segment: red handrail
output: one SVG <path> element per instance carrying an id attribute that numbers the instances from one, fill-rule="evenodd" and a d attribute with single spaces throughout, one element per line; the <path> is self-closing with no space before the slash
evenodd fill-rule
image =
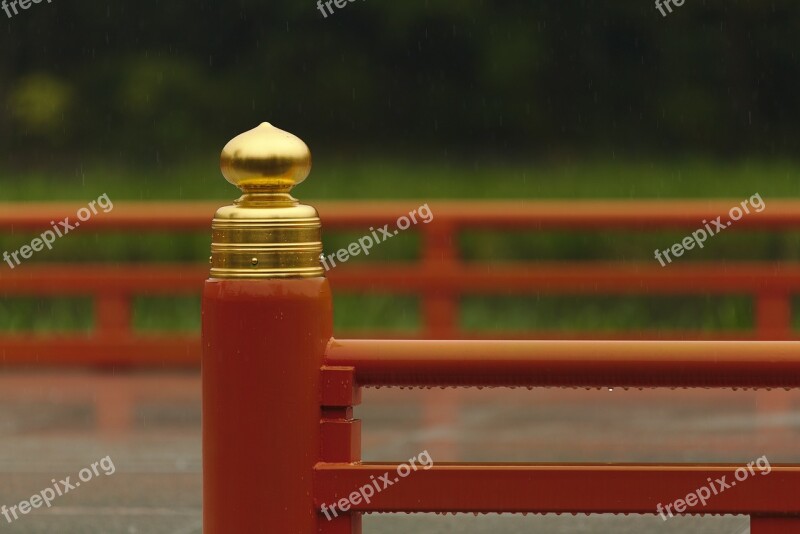
<path id="1" fill-rule="evenodd" d="M 429 201 L 435 220 L 411 228 L 424 234 L 420 263 L 344 264 L 327 273 L 337 290 L 401 293 L 420 295 L 423 330 L 408 335 L 433 339 L 492 337 L 497 333 L 463 332 L 459 327 L 459 298 L 466 294 L 550 293 L 555 294 L 750 294 L 756 302 L 754 331 L 658 331 L 595 333 L 563 331 L 503 332 L 503 337 L 571 338 L 754 339 L 786 340 L 797 337 L 791 329 L 791 296 L 800 286 L 800 265 L 793 263 L 742 262 L 712 263 L 676 263 L 662 269 L 657 263 L 573 262 L 464 263 L 458 256 L 458 233 L 467 228 L 587 229 L 618 229 L 645 231 L 662 228 L 695 229 L 701 221 L 724 213 L 739 202 L 730 200 L 658 201 L 517 201 L 476 202 Z M 0 295 L 91 295 L 95 303 L 96 324 L 93 333 L 37 337 L 21 334 L 0 336 L 0 352 L 6 365 L 30 363 L 152 365 L 191 365 L 200 360 L 200 344 L 197 335 L 165 333 L 145 336 L 132 331 L 132 300 L 139 295 L 196 294 L 207 273 L 207 265 L 25 264 L 13 270 L 0 266 Z M 84 227 L 96 231 L 206 231 L 218 203 L 118 203 L 110 213 L 99 213 Z M 364 203 L 330 202 L 317 204 L 326 230 L 356 229 L 365 232 L 371 226 L 390 224 L 418 203 L 393 201 Z M 75 206 L 68 203 L 0 204 L 0 232 L 44 231 L 51 221 L 74 215 Z M 772 201 L 762 213 L 752 213 L 737 222 L 736 227 L 783 231 L 800 227 L 800 201 Z M 373 337 L 397 336 L 390 333 L 372 332 Z M 147 352 L 148 359 L 135 356 Z"/>
<path id="2" fill-rule="evenodd" d="M 799 530 L 800 501 L 792 496 L 800 477 L 800 465 L 759 465 L 748 484 L 706 503 L 687 495 L 716 476 L 739 478 L 741 467 L 731 465 L 428 464 L 408 479 L 394 462 L 367 464 L 361 462 L 361 424 L 353 415 L 363 386 L 422 386 L 709 387 L 800 387 L 800 342 L 729 343 L 725 342 L 435 341 L 334 340 L 331 282 L 314 265 L 319 237 L 296 238 L 298 227 L 317 226 L 306 208 L 286 207 L 283 218 L 275 215 L 285 203 L 263 192 L 282 192 L 307 176 L 311 155 L 302 140 L 265 123 L 233 139 L 222 151 L 222 174 L 245 192 L 242 203 L 228 214 L 240 224 L 219 223 L 211 250 L 215 276 L 205 282 L 203 292 L 202 339 L 204 532 L 297 532 L 327 534 L 361 534 L 361 512 L 610 512 L 659 513 L 662 502 L 686 494 L 686 501 L 674 500 L 676 513 L 748 513 L 754 534 Z M 693 202 L 682 205 L 656 202 L 625 206 L 613 203 L 541 204 L 518 202 L 480 206 L 462 204 L 446 209 L 432 208 L 437 220 L 417 226 L 424 234 L 421 270 L 410 287 L 402 287 L 406 278 L 397 270 L 382 282 L 398 291 L 421 291 L 428 336 L 447 336 L 457 331 L 457 298 L 478 286 L 481 291 L 527 289 L 538 280 L 526 270 L 505 277 L 492 274 L 493 265 L 463 266 L 458 259 L 457 232 L 473 224 L 498 227 L 627 227 L 638 229 L 688 224 L 689 229 L 728 212 L 730 204 Z M 787 284 L 776 283 L 765 290 L 759 284 L 751 289 L 768 299 L 759 313 L 775 335 L 787 336 L 790 328 Z M 339 224 L 380 224 L 409 211 L 346 210 Z M 751 216 L 744 226 L 799 223 L 796 211 L 779 204 L 769 217 Z M 364 277 L 361 282 L 374 286 L 380 272 Z M 286 261 L 286 244 L 297 258 Z M 332 216 L 319 206 L 324 224 Z M 261 269 L 261 257 L 276 269 Z M 564 280 L 559 272 L 552 272 L 552 280 Z"/>
<path id="3" fill-rule="evenodd" d="M 683 496 L 712 480 L 725 476 L 727 481 L 735 480 L 734 473 L 741 465 L 717 464 L 515 464 L 440 463 L 427 470 L 419 469 L 384 492 L 376 492 L 369 502 L 361 501 L 350 507 L 352 513 L 371 512 L 506 513 L 615 513 L 654 514 L 658 503 Z M 800 501 L 796 496 L 796 487 L 800 480 L 800 466 L 774 464 L 768 477 L 758 473 L 732 491 L 721 493 L 708 500 L 704 507 L 691 510 L 691 514 L 736 514 L 785 516 L 800 513 Z M 320 463 L 315 467 L 316 503 L 318 507 L 337 502 L 370 481 L 397 470 L 398 463 Z M 774 531 L 786 534 L 797 532 L 799 518 L 786 518 L 785 529 Z M 755 530 L 761 520 L 755 516 L 751 521 L 752 533 L 769 532 Z"/>
<path id="4" fill-rule="evenodd" d="M 626 229 L 630 230 L 662 228 L 696 229 L 703 219 L 710 220 L 727 213 L 730 208 L 739 204 L 740 199 L 662 200 L 539 200 L 459 201 L 433 199 L 428 201 L 436 219 L 462 228 L 489 227 L 497 228 L 600 229 Z M 117 202 L 112 211 L 96 215 L 90 223 L 95 230 L 161 230 L 168 228 L 179 230 L 208 230 L 211 219 L 221 201 L 188 202 Z M 398 201 L 312 201 L 324 222 L 326 230 L 390 223 L 422 203 L 416 200 Z M 44 203 L 0 203 L 0 230 L 18 230 L 41 231 L 50 227 L 50 221 L 74 217 L 77 205 L 63 201 Z M 800 200 L 770 200 L 768 207 L 759 213 L 753 213 L 737 221 L 736 227 L 779 229 L 800 226 Z"/>
<path id="5" fill-rule="evenodd" d="M 449 341 L 423 340 L 334 340 L 328 346 L 325 365 L 354 368 L 356 380 L 360 386 L 471 386 L 590 387 L 737 387 L 745 388 L 800 387 L 800 342 L 686 341 Z"/>
<path id="6" fill-rule="evenodd" d="M 359 514 L 364 512 L 511 513 L 612 513 L 667 514 L 660 506 L 688 494 L 712 480 L 736 481 L 742 466 L 733 464 L 485 463 L 441 463 L 416 470 L 401 482 L 395 477 L 387 491 L 374 492 L 369 501 L 351 498 L 352 492 L 399 470 L 399 462 L 360 462 L 360 423 L 352 416 L 352 408 L 361 402 L 360 387 L 376 386 L 427 387 L 433 386 L 620 387 L 708 387 L 727 388 L 800 387 L 800 342 L 528 341 L 459 341 L 333 340 L 329 342 L 324 361 L 322 387 L 322 454 L 313 469 L 314 507 L 325 512 L 332 503 L 349 502 L 347 512 L 330 523 L 320 518 L 320 533 L 360 533 Z M 730 492 L 716 494 L 701 506 L 696 500 L 680 510 L 688 514 L 750 514 L 751 533 L 764 534 L 794 532 L 800 523 L 800 501 L 794 497 L 796 484 L 800 483 L 800 465 L 772 463 L 768 476 L 758 471 Z"/>

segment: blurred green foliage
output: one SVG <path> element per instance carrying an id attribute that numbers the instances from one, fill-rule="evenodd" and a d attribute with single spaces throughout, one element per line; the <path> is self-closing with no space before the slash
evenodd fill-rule
<path id="1" fill-rule="evenodd" d="M 748 297 L 691 296 L 683 295 L 665 297 L 621 296 L 532 295 L 523 297 L 501 297 L 471 296 L 463 299 L 460 311 L 462 327 L 469 331 L 485 332 L 489 331 L 510 333 L 537 330 L 564 330 L 602 332 L 681 329 L 691 331 L 747 330 L 753 327 L 753 310 Z"/>
<path id="2" fill-rule="evenodd" d="M 471 198 L 521 198 L 686 197 L 729 197 L 733 205 L 753 194 L 758 188 L 768 208 L 774 199 L 798 196 L 800 168 L 788 161 L 745 161 L 728 164 L 699 160 L 678 160 L 661 164 L 614 161 L 536 165 L 484 162 L 479 165 L 413 162 L 371 158 L 349 161 L 333 157 L 318 164 L 311 179 L 298 188 L 301 199 L 407 198 L 409 210 L 427 201 L 435 217 L 439 200 L 455 196 Z M 461 324 L 464 328 L 512 331 L 528 328 L 595 328 L 607 331 L 642 328 L 742 329 L 752 327 L 752 302 L 745 297 L 712 298 L 682 295 L 659 299 L 642 296 L 595 297 L 530 295 L 516 298 L 465 296 L 461 308 Z M 7 198 L 25 200 L 60 198 L 74 201 L 76 209 L 104 191 L 114 200 L 143 199 L 234 198 L 233 188 L 219 176 L 213 156 L 206 161 L 198 158 L 193 165 L 150 169 L 117 168 L 95 165 L 56 172 L 5 173 L 9 182 L 1 189 Z M 679 241 L 687 232 L 566 232 L 544 231 L 515 232 L 469 231 L 460 235 L 459 248 L 466 261 L 577 261 L 610 260 L 654 262 L 652 251 Z M 204 262 L 208 256 L 210 233 L 95 233 L 89 224 L 67 239 L 58 240 L 53 250 L 40 252 L 29 262 Z M 336 294 L 335 319 L 337 329 L 412 331 L 421 324 L 419 299 L 408 295 Z M 710 240 L 704 249 L 681 257 L 681 261 L 800 260 L 800 232 L 760 232 L 734 228 Z M 0 329 L 45 331 L 56 328 L 85 330 L 91 326 L 91 306 L 85 299 L 79 308 L 68 299 L 30 299 L 0 300 Z M 197 298 L 157 298 L 142 296 L 135 301 L 134 325 L 141 331 L 196 330 L 199 325 L 199 303 Z M 349 263 L 368 261 L 415 261 L 419 256 L 420 236 L 412 229 L 373 249 L 369 257 L 353 257 Z M 323 232 L 324 250 L 330 254 L 350 243 L 365 232 Z M 32 240 L 33 234 L 14 232 L 0 235 L 0 250 L 13 251 Z M 795 327 L 800 327 L 800 314 L 794 313 Z"/>
<path id="3" fill-rule="evenodd" d="M 296 196 L 306 200 L 408 199 L 411 210 L 422 202 L 448 198 L 479 199 L 691 198 L 728 198 L 737 203 L 758 192 L 768 204 L 771 199 L 800 197 L 800 165 L 789 158 L 739 159 L 732 161 L 693 158 L 655 159 L 619 159 L 587 158 L 581 161 L 550 162 L 469 156 L 454 158 L 407 159 L 398 155 L 347 157 L 322 150 L 314 153 L 314 165 L 310 177 L 295 189 Z M 143 168 L 137 165 L 119 166 L 91 160 L 59 165 L 57 169 L 45 169 L 37 166 L 20 169 L 0 168 L 0 199 L 8 201 L 74 200 L 77 209 L 89 199 L 106 192 L 113 201 L 148 200 L 233 199 L 238 191 L 223 179 L 219 171 L 219 146 L 198 152 L 193 157 L 179 164 Z"/>
<path id="4" fill-rule="evenodd" d="M 217 173 L 217 152 L 234 135 L 266 119 L 303 137 L 315 152 L 313 177 L 296 192 L 302 199 L 409 199 L 409 210 L 424 199 L 436 213 L 437 198 L 642 198 L 723 197 L 739 200 L 759 192 L 766 201 L 799 194 L 800 62 L 797 57 L 800 4 L 791 0 L 688 3 L 665 19 L 650 2 L 464 0 L 452 1 L 358 2 L 323 19 L 314 0 L 161 2 L 153 0 L 118 0 L 112 3 L 57 1 L 0 21 L 0 200 L 75 200 L 76 208 L 102 193 L 120 200 L 234 198 L 235 192 Z M 751 304 L 743 298 L 545 297 L 483 299 L 467 296 L 460 313 L 465 328 L 660 328 L 664 327 L 745 328 L 753 322 Z M 680 234 L 532 233 L 509 235 L 475 231 L 462 236 L 460 247 L 468 260 L 612 259 L 649 261 L 651 250 L 674 243 Z M 33 261 L 204 261 L 209 235 L 97 235 L 88 228 Z M 393 328 L 405 331 L 419 326 L 419 302 L 413 297 L 336 295 L 336 328 Z M 88 300 L 1 299 L 0 328 L 47 330 L 54 328 L 87 330 L 92 319 Z M 800 237 L 793 233 L 766 235 L 738 232 L 717 237 L 701 254 L 687 255 L 682 261 L 725 259 L 797 259 Z M 143 331 L 198 328 L 198 299 L 161 299 L 144 296 L 135 302 L 135 325 Z M 369 260 L 413 260 L 419 240 L 411 233 L 380 247 Z M 15 250 L 32 236 L 15 233 L 0 236 L 1 250 Z M 325 234 L 325 249 L 332 252 L 352 240 L 352 235 Z"/>
<path id="5" fill-rule="evenodd" d="M 67 331 L 73 332 L 78 331 L 89 333 L 94 323 L 94 316 L 91 298 L 76 298 L 65 297 L 51 298 L 11 297 L 5 296 L 0 301 L 0 331 L 22 331 L 43 334 Z"/>
<path id="6" fill-rule="evenodd" d="M 744 153 L 794 156 L 798 148 L 800 62 L 797 57 L 799 4 L 790 0 L 693 2 L 664 19 L 650 2 L 557 1 L 525 2 L 472 0 L 452 1 L 359 2 L 324 19 L 313 0 L 160 2 L 153 0 L 119 0 L 113 3 L 61 2 L 36 7 L 0 24 L 0 145 L 10 154 L 92 153 L 154 163 L 206 147 L 218 148 L 234 134 L 267 119 L 303 136 L 313 146 L 339 147 L 346 150 L 417 148 L 443 153 L 475 148 L 490 152 L 518 151 L 556 156 L 587 152 L 603 154 L 693 152 L 733 155 Z"/>
<path id="7" fill-rule="evenodd" d="M 25 76 L 19 80 L 10 93 L 9 98 L 9 110 L 12 119 L 23 127 L 25 132 L 41 141 L 61 142 L 65 141 L 62 123 L 65 114 L 71 105 L 71 89 L 65 82 L 47 74 L 38 73 Z"/>

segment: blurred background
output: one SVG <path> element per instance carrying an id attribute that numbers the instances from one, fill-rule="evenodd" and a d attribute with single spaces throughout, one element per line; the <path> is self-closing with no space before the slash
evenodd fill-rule
<path id="1" fill-rule="evenodd" d="M 117 205 L 126 201 L 229 201 L 239 195 L 218 173 L 219 150 L 234 136 L 266 120 L 305 139 L 315 156 L 311 177 L 293 192 L 302 200 L 408 200 L 408 209 L 451 199 L 616 199 L 725 198 L 738 202 L 759 193 L 766 203 L 800 193 L 800 61 L 798 57 L 800 4 L 788 0 L 711 2 L 691 0 L 664 17 L 651 2 L 357 1 L 324 18 L 313 1 L 162 2 L 149 0 L 102 2 L 55 0 L 36 4 L 10 18 L 0 10 L 0 202 L 65 201 L 77 209 L 105 192 Z M 152 474 L 130 497 L 120 486 L 110 503 L 77 503 L 65 513 L 80 523 L 67 528 L 59 516 L 32 517 L 12 527 L 18 532 L 199 532 L 199 410 L 195 376 L 169 375 L 170 386 L 189 393 L 156 408 L 146 403 L 134 413 L 136 434 L 113 438 L 92 435 L 92 408 L 78 402 L 62 406 L 84 382 L 13 372 L 0 376 L 13 391 L 0 406 L 0 475 L 12 481 L 0 493 L 2 503 L 25 497 L 51 477 L 46 465 L 80 469 L 79 450 L 118 451 L 120 472 Z M 754 311 L 748 296 L 533 296 L 464 298 L 459 305 L 460 327 L 496 330 L 498 336 L 536 326 L 552 331 L 698 328 L 714 332 L 752 327 Z M 459 236 L 458 249 L 467 260 L 653 261 L 653 251 L 679 241 L 687 232 L 473 231 Z M 664 423 L 632 433 L 630 448 L 607 444 L 594 392 L 561 414 L 553 435 L 569 435 L 576 425 L 602 434 L 568 447 L 549 440 L 541 449 L 473 447 L 469 453 L 442 446 L 442 459 L 482 457 L 534 460 L 545 450 L 563 446 L 561 460 L 630 458 L 659 442 L 660 431 L 677 424 L 681 432 L 709 432 L 708 419 L 686 420 L 687 407 L 660 412 Z M 97 233 L 88 227 L 30 260 L 35 263 L 203 262 L 208 256 L 210 232 L 145 234 Z M 90 298 L 4 297 L 0 301 L 0 330 L 9 333 L 89 332 L 97 319 Z M 381 294 L 350 295 L 336 295 L 336 328 L 412 333 L 421 326 L 419 298 Z M 798 260 L 800 232 L 755 232 L 745 229 L 716 237 L 701 253 L 688 254 L 680 261 Z M 199 332 L 199 297 L 159 298 L 144 295 L 134 302 L 133 327 L 142 332 Z M 544 403 L 531 419 L 530 397 L 499 398 L 481 422 L 444 415 L 433 436 L 464 439 L 485 433 L 492 416 L 530 426 L 532 436 L 551 413 Z M 411 425 L 427 401 L 419 395 L 408 401 L 408 421 L 388 420 L 376 410 L 365 439 L 387 455 L 416 453 L 425 436 L 391 432 Z M 751 459 L 764 453 L 762 436 L 739 444 L 677 441 L 661 449 L 659 459 Z M 416 259 L 420 237 L 410 231 L 352 262 Z M 633 527 L 631 531 L 743 532 L 747 523 L 723 517 L 692 525 Z M 611 526 L 530 518 L 542 532 L 606 532 Z M 729 419 L 729 429 L 754 429 L 756 397 L 746 397 Z M 14 251 L 40 233 L 12 230 L 0 235 L 0 250 Z M 125 507 L 156 486 L 168 493 L 139 516 Z M 618 404 L 616 420 L 649 421 L 654 411 Z M 331 253 L 365 232 L 325 233 L 325 249 Z M 792 437 L 776 455 L 796 444 L 797 419 L 788 411 L 767 425 L 789 427 Z M 521 530 L 515 523 L 481 526 L 481 520 L 458 527 L 470 532 Z M 92 387 L 114 389 L 123 377 L 101 375 Z M 731 409 L 724 395 L 705 407 L 710 414 Z M 178 507 L 164 503 L 176 494 L 191 496 Z M 392 395 L 373 398 L 382 407 L 400 402 Z M 417 530 L 451 532 L 437 522 Z M 137 377 L 156 389 L 161 377 Z"/>
<path id="2" fill-rule="evenodd" d="M 798 6 L 790 1 L 695 3 L 664 17 L 650 3 L 609 5 L 600 2 L 558 3 L 453 2 L 351 3 L 326 18 L 306 2 L 167 3 L 122 1 L 112 3 L 58 2 L 33 7 L 9 19 L 0 18 L 0 192 L 3 200 L 81 200 L 107 193 L 114 201 L 169 199 L 233 199 L 237 193 L 218 173 L 218 151 L 231 137 L 266 120 L 305 139 L 315 155 L 311 177 L 295 193 L 303 199 L 592 198 L 747 198 L 758 191 L 765 200 L 797 195 L 800 104 L 797 98 L 800 64 L 796 58 Z M 653 249 L 675 242 L 681 235 L 541 234 L 507 239 L 490 233 L 463 240 L 466 255 L 497 258 L 651 259 Z M 100 247 L 87 231 L 33 261 L 202 260 L 208 249 L 208 234 L 176 239 L 106 239 Z M 720 236 L 704 255 L 687 255 L 683 260 L 796 256 L 800 240 L 793 233 L 756 237 L 741 233 Z M 565 315 L 579 316 L 588 304 L 597 327 L 613 327 L 618 313 L 621 321 L 646 319 L 659 326 L 673 303 L 648 303 L 630 302 L 545 303 L 570 312 L 535 316 L 559 327 Z M 725 317 L 716 316 L 715 305 L 691 322 L 738 328 L 750 321 L 745 304 L 722 302 Z M 155 321 L 147 308 L 138 321 L 196 328 L 196 302 L 183 304 L 186 311 Z M 405 314 L 381 312 L 387 304 L 370 301 L 382 323 L 405 329 L 415 321 L 413 301 Z M 410 234 L 382 247 L 375 256 L 404 257 L 413 253 Z M 498 310 L 488 303 L 464 319 L 486 322 Z M 0 244 L 11 251 L 22 236 L 4 236 Z M 328 234 L 325 249 L 337 250 L 336 235 Z M 611 314 L 600 317 L 592 310 L 608 306 Z M 4 308 L 1 324 L 14 320 Z"/>

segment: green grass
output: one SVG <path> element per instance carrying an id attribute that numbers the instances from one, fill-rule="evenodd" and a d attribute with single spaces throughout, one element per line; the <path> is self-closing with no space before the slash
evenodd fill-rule
<path id="1" fill-rule="evenodd" d="M 539 296 L 524 297 L 487 297 L 467 296 L 463 298 L 459 323 L 462 330 L 477 332 L 512 333 L 535 329 L 556 331 L 575 329 L 600 332 L 633 331 L 641 329 L 727 331 L 753 328 L 753 315 L 750 299 L 741 296 L 721 297 L 687 296 L 653 297 L 643 296 L 605 297 Z M 336 331 L 358 331 L 379 330 L 408 334 L 421 329 L 421 317 L 418 298 L 383 294 L 338 294 L 334 296 L 335 326 Z M 0 331 L 31 331 L 37 334 L 56 332 L 90 332 L 94 321 L 94 313 L 89 299 L 54 298 L 50 299 L 15 298 L 0 300 Z M 167 332 L 198 332 L 200 327 L 200 297 L 139 297 L 134 300 L 134 329 L 145 334 L 157 334 Z M 800 327 L 800 318 L 794 316 L 794 328 Z"/>
<path id="2" fill-rule="evenodd" d="M 195 297 L 178 296 L 172 297 L 137 297 L 133 303 L 133 326 L 135 330 L 146 333 L 161 333 L 167 331 L 192 332 L 200 332 L 200 299 L 199 295 Z"/>
<path id="3" fill-rule="evenodd" d="M 726 162 L 690 158 L 665 161 L 646 161 L 603 159 L 580 161 L 499 161 L 466 158 L 420 159 L 415 157 L 353 158 L 315 154 L 314 169 L 308 179 L 294 191 L 302 199 L 333 199 L 356 200 L 383 199 L 442 199 L 527 198 L 531 199 L 632 198 L 722 198 L 743 199 L 759 192 L 765 200 L 800 196 L 800 164 L 779 160 L 746 160 Z M 74 200 L 82 204 L 106 192 L 114 200 L 148 200 L 233 199 L 238 192 L 220 176 L 215 154 L 175 166 L 138 169 L 91 162 L 56 171 L 0 169 L 0 200 Z"/>
<path id="4" fill-rule="evenodd" d="M 674 330 L 744 330 L 752 327 L 752 309 L 746 297 L 671 296 L 667 297 L 632 296 L 624 297 L 601 297 L 549 296 L 529 297 L 466 297 L 462 303 L 461 324 L 463 329 L 509 332 L 537 329 L 548 330 L 567 330 L 576 329 L 588 331 L 609 332 L 624 330 L 631 331 L 649 329 Z"/>
<path id="5" fill-rule="evenodd" d="M 655 162 L 620 160 L 501 162 L 479 159 L 358 158 L 315 154 L 315 171 L 293 192 L 304 201 L 323 200 L 409 199 L 409 210 L 427 201 L 435 216 L 437 199 L 467 199 L 694 198 L 717 197 L 741 200 L 759 192 L 768 207 L 772 199 L 800 197 L 800 165 L 789 161 L 754 161 L 723 162 L 695 159 Z M 552 329 L 588 328 L 604 330 L 647 328 L 689 328 L 722 329 L 747 328 L 753 322 L 750 301 L 743 297 L 710 299 L 702 297 L 649 298 L 644 296 L 600 297 L 548 297 L 533 295 L 510 298 L 468 296 L 463 299 L 460 321 L 463 328 L 513 330 L 537 327 Z M 113 201 L 217 199 L 221 205 L 235 198 L 238 192 L 220 176 L 213 154 L 209 158 L 171 167 L 139 169 L 92 163 L 65 170 L 0 170 L 0 201 L 74 200 L 76 208 L 106 192 Z M 466 261 L 591 260 L 651 261 L 654 248 L 665 249 L 686 234 L 678 232 L 517 232 L 469 231 L 460 236 L 459 247 Z M 56 243 L 54 250 L 38 253 L 31 262 L 145 262 L 156 261 L 205 262 L 208 256 L 210 233 L 126 234 L 93 233 L 88 227 Z M 338 329 L 393 329 L 406 332 L 420 327 L 419 299 L 386 295 L 337 295 L 335 323 Z M 800 232 L 769 233 L 738 231 L 718 235 L 702 249 L 686 253 L 680 262 L 756 259 L 800 260 Z M 47 331 L 54 329 L 83 330 L 90 328 L 93 320 L 89 301 L 24 299 L 0 300 L 0 329 Z M 196 331 L 199 326 L 199 299 L 140 297 L 135 302 L 134 327 L 147 333 L 165 330 Z M 372 250 L 370 256 L 352 258 L 351 263 L 366 261 L 414 261 L 418 256 L 419 236 L 410 230 Z M 330 254 L 367 232 L 324 233 L 324 249 Z M 0 250 L 15 250 L 33 238 L 28 233 L 0 234 Z"/>
<path id="6" fill-rule="evenodd" d="M 363 295 L 343 294 L 336 294 L 334 298 L 334 329 L 338 331 L 357 331 L 375 329 L 402 332 L 412 332 L 421 328 L 419 308 L 419 300 L 414 297 L 380 294 Z"/>
<path id="7" fill-rule="evenodd" d="M 420 327 L 417 299 L 410 297 L 401 297 L 390 295 L 366 295 L 336 294 L 334 298 L 335 321 L 334 325 L 337 330 L 363 330 L 378 329 L 402 332 L 410 332 Z M 147 333 L 161 333 L 167 331 L 200 331 L 200 297 L 141 297 L 134 302 L 134 329 Z"/>
<path id="8" fill-rule="evenodd" d="M 0 300 L 0 331 L 10 332 L 23 331 L 32 331 L 36 333 L 59 332 L 88 332 L 92 327 L 94 320 L 94 314 L 91 302 L 88 298 L 68 298 L 40 299 L 13 297 L 5 297 Z"/>

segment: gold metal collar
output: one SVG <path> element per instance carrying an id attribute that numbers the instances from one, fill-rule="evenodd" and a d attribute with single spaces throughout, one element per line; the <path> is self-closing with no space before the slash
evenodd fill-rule
<path id="1" fill-rule="evenodd" d="M 268 123 L 263 124 L 236 137 L 227 144 L 221 154 L 221 170 L 227 181 L 237 186 L 244 194 L 232 205 L 219 208 L 212 223 L 211 278 L 275 278 L 324 276 L 324 270 L 320 262 L 322 250 L 320 219 L 315 208 L 301 204 L 290 195 L 290 190 L 307 178 L 311 168 L 311 154 L 306 144 L 299 138 Z"/>

